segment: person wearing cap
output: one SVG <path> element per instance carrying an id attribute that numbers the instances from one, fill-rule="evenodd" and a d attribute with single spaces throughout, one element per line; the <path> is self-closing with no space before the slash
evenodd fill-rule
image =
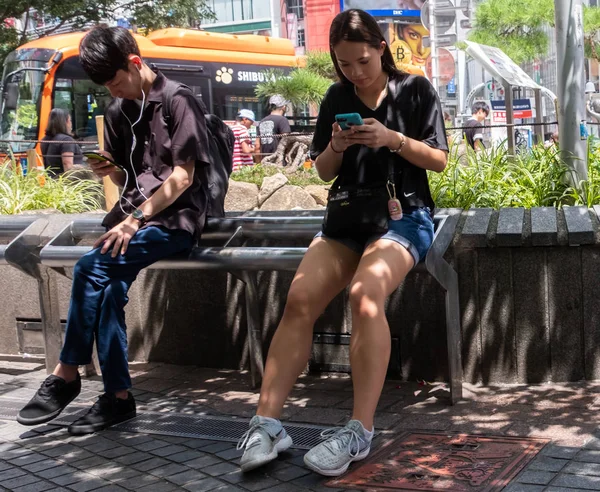
<path id="1" fill-rule="evenodd" d="M 256 152 L 263 154 L 270 154 L 275 152 L 280 141 L 280 137 L 274 135 L 290 134 L 291 129 L 288 121 L 285 117 L 286 109 L 291 104 L 280 95 L 273 95 L 269 100 L 269 104 L 270 114 L 261 120 L 258 125 L 257 132 L 258 138 L 256 140 Z"/>
<path id="2" fill-rule="evenodd" d="M 237 115 L 236 122 L 231 128 L 235 138 L 233 152 L 233 171 L 240 170 L 243 166 L 254 165 L 252 155 L 255 151 L 249 132 L 250 127 L 255 123 L 255 115 L 253 111 L 248 109 L 241 109 Z"/>

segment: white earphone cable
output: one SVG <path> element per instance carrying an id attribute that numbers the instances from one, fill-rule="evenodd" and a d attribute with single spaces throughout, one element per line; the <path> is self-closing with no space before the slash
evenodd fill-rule
<path id="1" fill-rule="evenodd" d="M 146 94 L 142 88 L 142 103 L 138 119 L 133 124 L 131 121 L 122 109 L 121 106 L 121 111 L 129 123 L 131 128 L 133 137 L 132 140 L 132 145 L 130 153 L 130 163 L 134 176 L 136 188 L 145 200 L 149 199 L 143 192 L 140 187 L 133 163 L 133 155 L 137 145 L 137 139 L 135 133 L 135 126 L 141 121 L 145 107 Z M 129 174 L 127 169 L 123 168 L 125 175 L 125 182 L 119 200 L 119 205 L 123 214 L 128 215 L 123 208 L 121 201 L 124 200 L 133 208 L 137 208 L 130 200 L 123 196 L 129 180 Z"/>

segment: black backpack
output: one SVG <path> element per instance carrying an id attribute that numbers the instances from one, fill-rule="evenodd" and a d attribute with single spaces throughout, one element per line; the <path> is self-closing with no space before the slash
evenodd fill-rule
<path id="1" fill-rule="evenodd" d="M 229 180 L 233 166 L 233 157 L 234 135 L 230 127 L 225 124 L 220 118 L 213 114 L 209 114 L 195 96 L 194 100 L 200 106 L 205 115 L 209 146 L 208 153 L 210 161 L 210 165 L 206 167 L 205 181 L 208 191 L 208 201 L 207 216 L 214 217 L 221 217 L 225 216 L 224 201 L 228 190 Z M 185 85 L 173 80 L 168 79 L 163 91 L 162 104 L 162 114 L 170 133 L 171 129 L 171 107 L 174 94 L 182 87 L 192 92 L 190 88 Z"/>

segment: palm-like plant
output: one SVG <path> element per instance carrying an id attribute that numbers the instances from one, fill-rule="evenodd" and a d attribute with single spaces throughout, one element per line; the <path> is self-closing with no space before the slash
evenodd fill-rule
<path id="1" fill-rule="evenodd" d="M 307 53 L 304 67 L 295 68 L 287 75 L 277 70 L 266 70 L 265 82 L 258 83 L 255 89 L 255 95 L 266 100 L 273 95 L 278 94 L 282 96 L 292 104 L 296 110 L 308 105 L 319 105 L 329 87 L 336 79 L 335 71 L 329 53 L 322 51 L 316 51 Z"/>

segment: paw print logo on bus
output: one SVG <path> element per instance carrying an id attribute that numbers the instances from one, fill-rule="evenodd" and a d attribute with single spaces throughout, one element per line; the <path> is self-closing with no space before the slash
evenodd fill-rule
<path id="1" fill-rule="evenodd" d="M 225 84 L 229 84 L 232 82 L 233 78 L 233 70 L 230 68 L 222 67 L 216 71 L 216 80 L 217 82 L 221 82 Z"/>

